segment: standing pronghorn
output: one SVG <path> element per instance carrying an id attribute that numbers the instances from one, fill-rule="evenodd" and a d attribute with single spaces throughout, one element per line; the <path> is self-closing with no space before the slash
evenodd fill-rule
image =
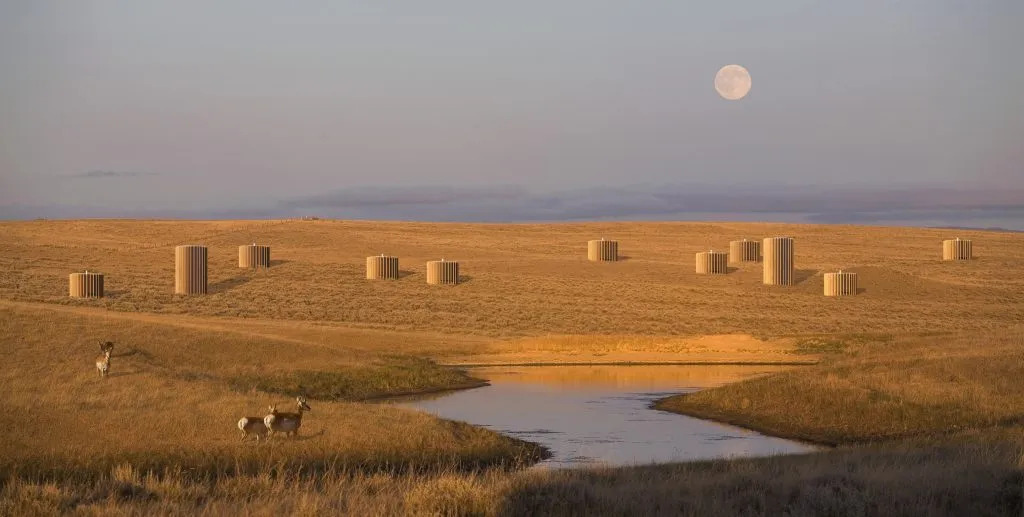
<path id="1" fill-rule="evenodd" d="M 246 417 L 242 417 L 237 424 L 242 434 L 242 441 L 250 434 L 255 435 L 256 441 L 259 442 L 261 438 L 266 438 L 268 433 L 268 429 L 264 422 L 264 418 L 256 416 L 250 416 Z M 276 409 L 271 407 L 272 412 L 276 413 Z"/>
<path id="2" fill-rule="evenodd" d="M 271 412 L 264 419 L 265 425 L 269 431 L 271 436 L 275 433 L 280 432 L 297 436 L 302 422 L 303 411 L 311 411 L 311 407 L 306 403 L 306 399 L 300 396 L 296 398 L 297 412 L 293 413 L 282 413 L 276 411 L 276 406 L 270 406 Z"/>
<path id="3" fill-rule="evenodd" d="M 112 352 L 114 345 L 112 342 L 108 341 L 100 344 L 101 355 L 96 358 L 96 367 L 101 378 L 105 378 L 109 372 Z"/>

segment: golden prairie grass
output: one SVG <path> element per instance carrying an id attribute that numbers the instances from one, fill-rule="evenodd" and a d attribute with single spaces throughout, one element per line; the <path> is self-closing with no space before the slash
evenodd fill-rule
<path id="1" fill-rule="evenodd" d="M 848 343 L 837 337 L 816 340 L 816 344 L 838 350 L 820 364 L 664 400 L 657 404 L 659 408 L 751 427 L 772 434 L 832 444 L 872 441 L 912 436 L 949 434 L 966 429 L 979 429 L 1021 425 L 1024 421 L 1024 388 L 1019 381 L 1024 375 L 1024 327 L 1013 325 L 1001 331 L 978 334 L 935 333 L 922 336 L 903 336 L 873 340 L 863 337 Z"/>
<path id="2" fill-rule="evenodd" d="M 535 470 L 515 472 L 489 470 L 468 472 L 449 470 L 419 473 L 328 470 L 313 478 L 296 472 L 196 475 L 180 470 L 146 471 L 123 463 L 95 476 L 66 478 L 59 481 L 14 480 L 0 487 L 0 514 L 23 515 L 66 513 L 116 515 L 271 515 L 296 514 L 494 516 L 537 515 L 663 515 L 704 516 L 765 515 L 815 516 L 904 515 L 1017 515 L 1021 510 L 1021 443 L 983 435 L 938 442 L 900 442 L 804 455 L 608 469 Z"/>
<path id="3" fill-rule="evenodd" d="M 530 463 L 542 454 L 537 447 L 465 424 L 442 421 L 425 414 L 387 406 L 343 402 L 371 393 L 378 395 L 415 389 L 447 388 L 470 379 L 463 374 L 422 361 L 410 367 L 408 360 L 361 356 L 350 351 L 119 319 L 111 321 L 42 308 L 0 307 L 0 335 L 5 336 L 4 368 L 0 372 L 0 392 L 5 394 L 0 423 L 5 438 L 0 443 L 0 470 L 5 476 L 52 479 L 102 473 L 124 462 L 144 471 L 176 467 L 195 473 L 255 474 L 272 469 L 315 471 L 349 468 L 367 470 L 463 468 Z M 272 440 L 268 445 L 241 441 L 236 422 L 243 416 L 263 416 L 271 403 L 290 411 L 295 399 L 266 392 L 309 391 L 302 386 L 269 386 L 264 392 L 237 385 L 239 376 L 255 375 L 261 378 L 303 371 L 301 367 L 331 373 L 347 391 L 317 393 L 313 411 L 304 416 L 301 438 Z M 109 377 L 99 378 L 92 364 L 98 342 L 108 339 L 116 343 Z"/>
<path id="4" fill-rule="evenodd" d="M 992 329 L 1024 317 L 1020 294 L 1024 286 L 1024 234 L 929 229 L 741 223 L 456 224 L 324 221 L 229 221 L 213 222 L 119 221 L 43 221 L 0 223 L 0 298 L 102 307 L 122 311 L 330 322 L 365 328 L 430 331 L 495 337 L 581 334 L 658 335 L 751 334 L 782 335 L 813 333 Z M 712 247 L 723 249 L 731 239 L 780 235 L 792 235 L 796 240 L 797 286 L 787 287 L 762 286 L 759 264 L 742 265 L 729 275 L 699 276 L 693 270 L 693 253 Z M 173 246 L 184 242 L 210 246 L 210 296 L 188 297 L 173 296 Z M 105 273 L 109 296 L 93 302 L 67 299 L 67 273 L 87 269 Z M 822 296 L 822 273 L 842 268 L 858 272 L 864 292 L 854 298 L 828 299 Z M 425 261 L 443 257 L 460 261 L 467 279 L 457 287 L 428 286 L 424 278 Z M 367 281 L 364 277 L 365 257 L 383 252 L 400 256 L 403 277 L 396 281 Z M 272 246 L 273 267 L 265 271 L 239 270 L 236 246 L 254 241 Z M 593 264 L 585 259 L 586 241 L 598 234 L 618 239 L 626 261 Z M 974 239 L 976 260 L 962 263 L 941 262 L 941 240 L 954 235 Z"/>

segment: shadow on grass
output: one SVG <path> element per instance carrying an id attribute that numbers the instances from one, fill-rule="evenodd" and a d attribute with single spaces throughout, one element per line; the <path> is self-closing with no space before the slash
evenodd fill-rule
<path id="1" fill-rule="evenodd" d="M 306 441 L 321 437 L 325 435 L 325 431 L 326 430 L 322 429 L 318 432 L 313 434 L 309 434 L 293 436 L 272 436 L 267 440 L 286 440 L 290 442 L 299 442 Z"/>
<path id="2" fill-rule="evenodd" d="M 272 260 L 269 262 L 269 266 L 272 267 L 278 266 L 292 262 L 291 260 L 286 260 L 278 259 L 276 260 Z"/>
<path id="3" fill-rule="evenodd" d="M 355 401 L 465 387 L 478 384 L 479 380 L 471 377 L 464 371 L 443 367 L 425 359 L 402 357 L 389 357 L 376 364 L 343 366 L 330 370 L 301 370 L 277 372 L 268 375 L 262 372 L 253 372 L 226 379 L 231 388 L 240 392 L 255 390 L 292 397 L 305 396 L 315 400 L 336 400 Z"/>
<path id="4" fill-rule="evenodd" d="M 881 445 L 866 449 L 825 452 L 802 456 L 738 459 L 605 469 L 561 469 L 515 482 L 493 512 L 497 515 L 643 515 L 678 514 L 715 516 L 724 515 L 890 515 L 909 514 L 932 515 L 1020 515 L 1022 507 L 1021 477 L 1016 462 L 1014 444 L 952 444 L 933 446 Z"/>
<path id="5" fill-rule="evenodd" d="M 399 270 L 398 274 L 398 278 L 400 279 L 416 274 L 414 271 L 406 270 Z"/>
<path id="6" fill-rule="evenodd" d="M 795 269 L 793 277 L 794 281 L 794 285 L 801 285 L 814 276 L 818 273 L 818 270 L 810 269 Z"/>

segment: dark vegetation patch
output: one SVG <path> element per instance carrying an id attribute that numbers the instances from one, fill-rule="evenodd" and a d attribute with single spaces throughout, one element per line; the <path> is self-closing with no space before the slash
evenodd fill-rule
<path id="1" fill-rule="evenodd" d="M 430 360 L 410 357 L 388 357 L 376 363 L 343 367 L 331 371 L 315 370 L 298 370 L 267 375 L 247 374 L 230 378 L 229 383 L 233 389 L 244 392 L 254 390 L 291 396 L 304 396 L 321 400 L 355 401 L 484 385 L 484 381 L 469 376 L 465 371 L 440 366 Z"/>

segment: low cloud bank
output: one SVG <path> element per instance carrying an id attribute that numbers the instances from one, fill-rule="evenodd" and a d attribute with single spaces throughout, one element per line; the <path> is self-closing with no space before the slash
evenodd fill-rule
<path id="1" fill-rule="evenodd" d="M 238 219 L 283 218 L 306 216 L 345 219 L 505 222 L 607 220 L 727 220 L 875 224 L 958 225 L 969 220 L 971 225 L 1024 229 L 1024 190 L 943 188 L 880 188 L 766 187 L 726 188 L 695 185 L 649 185 L 585 188 L 539 193 L 515 185 L 452 187 L 364 187 L 339 190 L 270 202 L 252 203 L 260 208 L 234 206 L 212 210 L 195 209 L 50 206 L 0 206 L 1 219 L 102 217 L 133 218 Z"/>
<path id="2" fill-rule="evenodd" d="M 455 221 L 545 221 L 606 219 L 660 219 L 685 214 L 723 214 L 723 220 L 734 214 L 774 214 L 805 214 L 808 220 L 823 222 L 864 222 L 905 218 L 927 219 L 945 213 L 977 215 L 981 212 L 998 216 L 1015 216 L 1024 211 L 1024 191 L 943 189 L 818 189 L 813 187 L 784 189 L 728 189 L 694 186 L 667 185 L 567 190 L 545 194 L 533 193 L 519 187 L 411 187 L 347 189 L 327 194 L 291 199 L 281 204 L 290 212 L 336 218 L 413 219 Z"/>

